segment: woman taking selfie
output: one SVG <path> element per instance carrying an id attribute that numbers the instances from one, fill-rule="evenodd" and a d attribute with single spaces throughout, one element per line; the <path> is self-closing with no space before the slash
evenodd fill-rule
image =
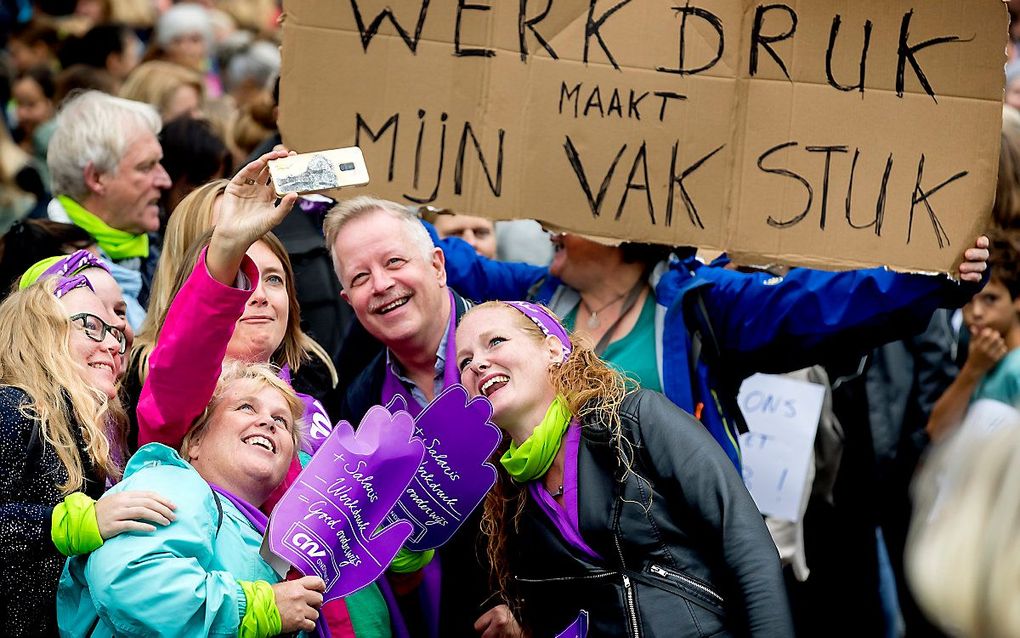
<path id="1" fill-rule="evenodd" d="M 661 394 L 646 390 L 629 391 L 624 378 L 602 361 L 584 344 L 572 343 L 562 326 L 544 307 L 523 302 L 489 302 L 467 312 L 457 329 L 457 359 L 462 381 L 472 394 L 486 396 L 493 405 L 492 421 L 510 437 L 509 451 L 501 458 L 501 479 L 486 502 L 484 520 L 496 582 L 526 630 L 537 636 L 554 636 L 574 621 L 582 609 L 589 613 L 589 636 L 756 636 L 772 638 L 794 635 L 778 555 L 760 515 L 732 464 L 704 428 Z"/>

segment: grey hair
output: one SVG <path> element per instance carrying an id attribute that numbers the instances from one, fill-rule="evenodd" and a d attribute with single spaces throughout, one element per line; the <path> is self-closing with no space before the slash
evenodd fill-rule
<path id="1" fill-rule="evenodd" d="M 155 36 L 157 44 L 164 49 L 176 38 L 182 35 L 192 33 L 200 33 L 205 41 L 207 47 L 211 47 L 213 43 L 213 36 L 212 19 L 207 9 L 199 5 L 187 3 L 173 5 L 159 17 L 155 31 Z"/>
<path id="2" fill-rule="evenodd" d="M 335 267 L 339 266 L 338 255 L 333 251 L 336 241 L 344 226 L 354 220 L 379 212 L 388 214 L 403 222 L 408 231 L 408 235 L 426 261 L 430 261 L 436 247 L 430 235 L 416 215 L 401 204 L 367 195 L 357 197 L 340 202 L 331 209 L 324 220 L 323 228 L 327 245 Z"/>
<path id="3" fill-rule="evenodd" d="M 281 56 L 277 45 L 263 40 L 258 40 L 237 53 L 232 57 L 227 67 L 225 80 L 229 91 L 248 80 L 262 88 L 271 89 L 273 80 L 279 72 L 281 63 Z"/>
<path id="4" fill-rule="evenodd" d="M 80 202 L 90 194 L 84 175 L 85 168 L 90 162 L 98 172 L 113 174 L 126 151 L 127 144 L 136 133 L 148 131 L 157 136 L 161 128 L 160 116 L 151 105 L 112 96 L 99 91 L 91 90 L 77 94 L 65 101 L 56 118 L 55 129 L 48 147 L 47 164 L 51 174 L 52 192 L 56 195 L 66 195 Z"/>

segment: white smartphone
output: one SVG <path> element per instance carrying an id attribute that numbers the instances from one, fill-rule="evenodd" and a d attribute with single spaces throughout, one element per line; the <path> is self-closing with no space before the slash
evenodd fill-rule
<path id="1" fill-rule="evenodd" d="M 287 193 L 310 193 L 326 191 L 355 186 L 363 186 L 369 184 L 369 174 L 361 149 L 357 147 L 348 147 L 300 154 L 269 161 L 269 169 L 277 194 L 281 196 Z"/>

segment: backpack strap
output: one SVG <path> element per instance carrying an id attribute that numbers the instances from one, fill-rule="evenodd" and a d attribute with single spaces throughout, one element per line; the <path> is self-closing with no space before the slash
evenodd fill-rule
<path id="1" fill-rule="evenodd" d="M 217 520 L 216 531 L 213 537 L 218 537 L 219 532 L 222 524 L 224 513 L 220 496 L 215 490 L 211 490 L 217 509 Z"/>

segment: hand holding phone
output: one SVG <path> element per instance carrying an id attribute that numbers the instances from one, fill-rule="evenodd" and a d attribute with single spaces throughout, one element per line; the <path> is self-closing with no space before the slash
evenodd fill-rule
<path id="1" fill-rule="evenodd" d="M 369 175 L 362 151 L 357 147 L 347 147 L 288 156 L 269 161 L 269 169 L 277 195 L 282 196 L 287 193 L 314 193 L 355 186 L 361 186 L 369 184 Z"/>

